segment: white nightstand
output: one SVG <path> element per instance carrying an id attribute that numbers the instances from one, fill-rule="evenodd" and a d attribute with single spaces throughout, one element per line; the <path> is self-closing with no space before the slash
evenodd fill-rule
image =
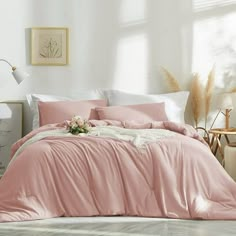
<path id="1" fill-rule="evenodd" d="M 12 144 L 22 137 L 22 114 L 23 104 L 19 102 L 3 102 L 5 103 L 0 103 L 0 175 L 2 175 L 6 169 L 10 159 L 11 148 Z"/>

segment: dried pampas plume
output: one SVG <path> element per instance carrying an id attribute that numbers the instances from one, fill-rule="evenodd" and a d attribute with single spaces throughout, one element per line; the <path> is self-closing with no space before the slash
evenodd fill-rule
<path id="1" fill-rule="evenodd" d="M 213 89 L 214 87 L 215 74 L 215 70 L 214 65 L 213 67 L 209 73 L 208 76 L 208 78 L 205 90 L 205 130 L 206 128 L 208 115 L 209 113 L 211 102 Z"/>
<path id="2" fill-rule="evenodd" d="M 236 93 L 236 87 L 232 88 L 229 92 L 232 93 Z"/>
<path id="3" fill-rule="evenodd" d="M 166 79 L 171 92 L 174 92 L 181 91 L 181 89 L 178 82 L 174 77 L 168 70 L 163 67 L 161 67 L 162 70 L 164 74 Z"/>
<path id="4" fill-rule="evenodd" d="M 198 125 L 198 124 L 201 112 L 202 102 L 202 88 L 200 82 L 199 74 L 195 73 L 193 76 L 193 80 L 192 80 L 190 92 L 191 96 L 191 102 L 193 114 L 193 116 L 196 128 Z"/>

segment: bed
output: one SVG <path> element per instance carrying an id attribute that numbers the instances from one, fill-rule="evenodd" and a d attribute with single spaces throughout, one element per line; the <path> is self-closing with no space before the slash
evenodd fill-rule
<path id="1" fill-rule="evenodd" d="M 166 101 L 153 101 L 159 97 L 142 97 L 143 104 L 137 99 L 137 95 L 129 95 L 135 98 L 136 104 L 116 104 L 116 99 L 119 95 L 123 98 L 128 95 L 119 91 L 109 92 L 108 101 L 101 98 L 83 101 L 37 101 L 38 117 L 34 118 L 39 122 L 38 126 L 12 146 L 11 161 L 0 182 L 0 222 L 23 221 L 57 217 L 84 216 L 135 216 L 186 219 L 236 219 L 236 185 L 213 155 L 207 145 L 193 127 L 175 119 L 183 119 L 175 113 L 172 120 Z M 91 127 L 87 134 L 74 135 L 68 132 L 67 121 L 76 108 L 80 107 L 78 112 L 86 119 Z M 181 117 L 183 111 L 177 106 L 176 96 L 174 106 L 180 110 Z M 125 97 L 124 103 L 128 102 Z"/>

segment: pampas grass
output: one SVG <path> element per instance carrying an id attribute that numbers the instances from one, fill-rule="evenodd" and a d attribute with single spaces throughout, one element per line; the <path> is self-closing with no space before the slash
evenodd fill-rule
<path id="1" fill-rule="evenodd" d="M 209 73 L 208 76 L 208 78 L 204 93 L 205 93 L 205 128 L 206 130 L 208 116 L 210 108 L 212 96 L 212 94 L 214 86 L 215 74 L 215 70 L 214 65 L 213 67 Z"/>
<path id="2" fill-rule="evenodd" d="M 236 87 L 232 88 L 229 92 L 232 93 L 236 93 Z"/>
<path id="3" fill-rule="evenodd" d="M 167 82 L 170 89 L 170 92 L 174 92 L 181 91 L 181 89 L 178 82 L 174 77 L 168 70 L 163 67 L 161 67 L 162 70 L 165 76 Z"/>
<path id="4" fill-rule="evenodd" d="M 199 120 L 201 112 L 202 102 L 203 98 L 202 93 L 202 87 L 200 81 L 199 74 L 195 73 L 193 76 L 193 80 L 192 81 L 190 90 L 191 98 L 191 102 L 193 114 L 194 121 L 195 123 L 195 127 L 199 126 L 198 125 Z"/>

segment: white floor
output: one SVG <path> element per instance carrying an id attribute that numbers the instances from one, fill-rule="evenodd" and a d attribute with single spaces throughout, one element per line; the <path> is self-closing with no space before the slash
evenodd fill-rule
<path id="1" fill-rule="evenodd" d="M 43 236 L 47 235 L 54 236 L 63 236 L 61 235 L 70 236 L 74 235 L 83 236 L 92 236 L 96 235 L 117 236 L 164 236 L 168 235 L 175 236 L 236 236 L 236 221 L 203 221 L 199 220 L 195 221 L 189 220 L 175 220 L 151 218 L 131 217 L 77 217 L 75 218 L 58 218 L 26 222 L 10 223 L 0 223 L 0 236 Z"/>

